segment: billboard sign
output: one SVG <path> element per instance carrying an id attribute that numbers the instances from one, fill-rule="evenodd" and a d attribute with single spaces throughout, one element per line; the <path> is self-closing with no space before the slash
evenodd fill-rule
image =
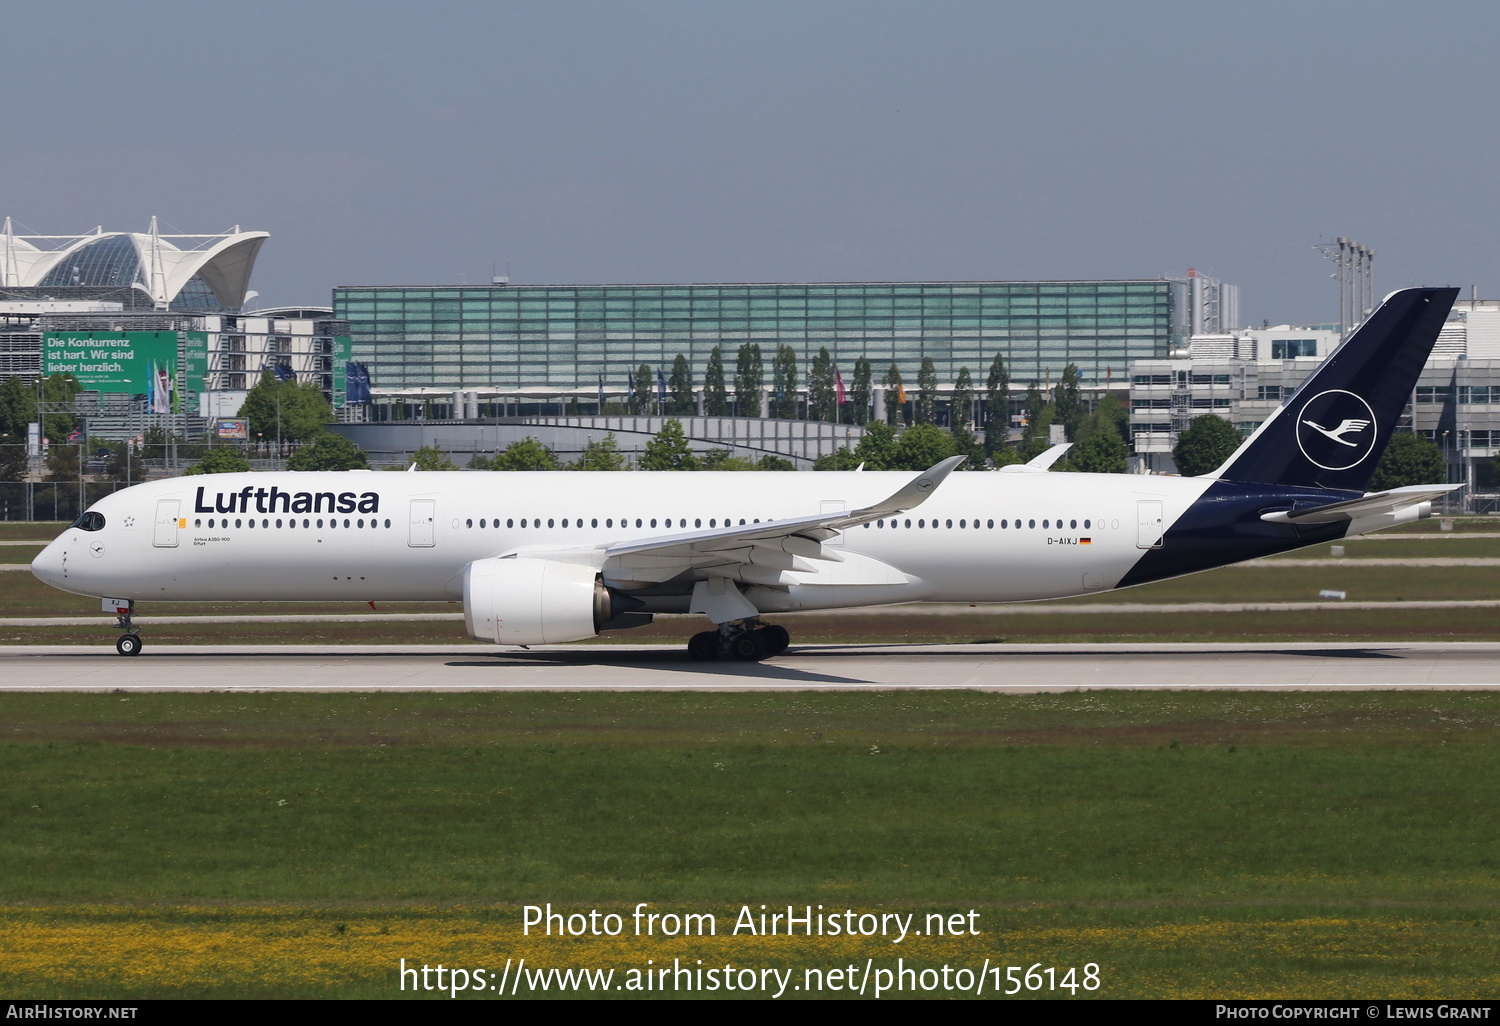
<path id="1" fill-rule="evenodd" d="M 219 440 L 227 440 L 248 441 L 248 419 L 242 418 L 225 418 L 217 421 L 216 426 L 216 435 Z"/>
<path id="2" fill-rule="evenodd" d="M 201 331 L 186 331 L 184 337 L 185 389 L 192 393 L 200 393 L 205 390 L 209 364 L 208 333 Z"/>
<path id="3" fill-rule="evenodd" d="M 333 336 L 333 357 L 332 364 L 333 374 L 332 401 L 335 408 L 341 408 L 347 403 L 347 363 L 352 357 L 352 340 L 350 336 Z"/>
<path id="4" fill-rule="evenodd" d="M 148 396 L 152 398 L 153 412 L 169 412 L 172 386 L 176 377 L 178 346 L 177 332 L 48 331 L 43 335 L 42 374 L 68 373 L 74 375 L 86 391 Z"/>

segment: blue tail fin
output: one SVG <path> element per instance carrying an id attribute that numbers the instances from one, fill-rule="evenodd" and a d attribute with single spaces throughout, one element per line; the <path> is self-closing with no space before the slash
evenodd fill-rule
<path id="1" fill-rule="evenodd" d="M 1342 342 L 1275 413 L 1211 476 L 1226 480 L 1365 491 L 1459 291 L 1455 288 L 1413 288 L 1393 292 L 1360 328 Z"/>

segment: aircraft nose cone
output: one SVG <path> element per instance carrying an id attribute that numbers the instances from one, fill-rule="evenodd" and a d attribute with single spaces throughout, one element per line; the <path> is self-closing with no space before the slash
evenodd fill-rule
<path id="1" fill-rule="evenodd" d="M 65 557 L 57 542 L 52 542 L 30 563 L 30 569 L 34 576 L 46 584 L 59 587 L 63 579 Z"/>

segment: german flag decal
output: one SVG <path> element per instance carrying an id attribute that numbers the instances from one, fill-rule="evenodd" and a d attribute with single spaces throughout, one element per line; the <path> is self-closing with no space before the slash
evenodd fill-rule
<path id="1" fill-rule="evenodd" d="M 1091 538 L 1084 537 L 1079 539 L 1079 544 L 1083 545 L 1087 545 L 1091 544 Z"/>

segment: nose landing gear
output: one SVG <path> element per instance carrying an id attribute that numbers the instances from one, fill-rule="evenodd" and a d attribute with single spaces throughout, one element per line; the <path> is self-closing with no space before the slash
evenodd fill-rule
<path id="1" fill-rule="evenodd" d="M 758 618 L 748 618 L 744 620 L 720 624 L 716 631 L 701 632 L 693 636 L 688 645 L 688 655 L 696 661 L 710 661 L 720 657 L 744 661 L 757 661 L 785 652 L 790 640 L 788 631 L 780 625 L 763 624 Z"/>
<path id="2" fill-rule="evenodd" d="M 133 602 L 126 605 L 114 607 L 119 615 L 114 627 L 123 632 L 117 639 L 116 646 L 117 653 L 123 656 L 134 656 L 139 654 L 143 645 L 138 628 L 133 625 L 132 620 Z"/>

